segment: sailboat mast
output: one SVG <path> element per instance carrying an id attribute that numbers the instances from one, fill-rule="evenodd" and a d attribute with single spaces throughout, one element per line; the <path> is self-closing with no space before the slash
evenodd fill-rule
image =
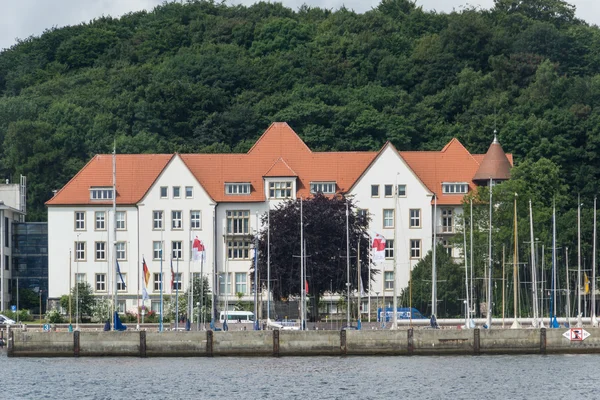
<path id="1" fill-rule="evenodd" d="M 492 179 L 490 176 L 489 185 L 489 237 L 488 260 L 488 280 L 487 303 L 487 325 L 488 329 L 491 329 L 492 319 L 492 192 L 493 194 L 492 187 Z"/>
<path id="2" fill-rule="evenodd" d="M 581 301 L 581 225 L 580 221 L 581 217 L 581 207 L 580 198 L 578 194 L 578 209 L 577 213 L 578 221 L 577 220 L 578 226 L 578 262 L 577 285 L 578 302 L 577 307 L 577 327 L 582 327 L 583 323 L 582 324 Z"/>
<path id="3" fill-rule="evenodd" d="M 531 256 L 532 280 L 532 289 L 533 321 L 533 327 L 536 328 L 538 327 L 538 305 L 537 288 L 536 269 L 535 246 L 533 229 L 533 225 L 532 206 L 531 200 L 529 200 L 530 227 L 530 234 Z"/>
<path id="4" fill-rule="evenodd" d="M 552 309 L 552 314 L 555 319 L 556 315 L 556 284 L 557 280 L 556 261 L 556 215 L 555 202 L 553 202 L 553 225 L 552 262 L 552 290 L 553 294 L 552 301 L 553 304 Z"/>
<path id="5" fill-rule="evenodd" d="M 592 325 L 597 327 L 598 323 L 596 317 L 595 290 L 596 292 L 596 197 L 594 197 L 594 204 L 593 227 L 593 246 L 592 269 L 592 288 L 591 305 L 591 309 Z"/>
<path id="6" fill-rule="evenodd" d="M 513 313 L 514 321 L 511 327 L 514 328 L 519 328 L 518 316 L 517 312 L 518 308 L 518 288 L 519 290 L 518 281 L 518 245 L 517 212 L 517 199 L 518 195 L 515 192 L 514 203 L 514 232 L 513 255 Z"/>

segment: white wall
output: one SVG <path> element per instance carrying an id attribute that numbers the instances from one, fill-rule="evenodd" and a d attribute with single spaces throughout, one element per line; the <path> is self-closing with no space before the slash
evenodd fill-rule
<path id="1" fill-rule="evenodd" d="M 387 239 L 394 239 L 396 234 L 395 254 L 397 271 L 397 294 L 400 295 L 400 290 L 408 285 L 409 272 L 420 259 L 410 258 L 410 239 L 421 239 L 421 257 L 424 257 L 431 248 L 432 242 L 432 233 L 431 194 L 415 175 L 392 147 L 388 146 L 381 153 L 376 160 L 355 185 L 350 194 L 354 195 L 357 207 L 368 210 L 371 218 L 370 230 L 383 235 Z M 406 184 L 406 197 L 398 197 L 396 221 L 397 229 L 383 229 L 383 209 L 395 209 L 395 196 L 385 197 L 384 192 L 384 185 L 395 185 Z M 393 289 L 382 291 L 384 271 L 393 271 L 393 259 L 387 259 L 376 267 L 382 271 L 371 284 L 372 303 L 375 301 L 375 292 L 379 292 L 380 299 L 383 291 L 386 296 L 393 296 Z M 421 209 L 421 228 L 409 228 L 409 209 Z M 371 197 L 371 185 L 379 185 L 379 197 Z"/>

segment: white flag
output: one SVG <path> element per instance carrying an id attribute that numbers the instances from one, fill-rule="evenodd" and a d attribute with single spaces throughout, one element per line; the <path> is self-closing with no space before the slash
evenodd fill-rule
<path id="1" fill-rule="evenodd" d="M 192 257 L 193 261 L 201 261 L 199 260 L 205 261 L 206 254 L 205 247 L 201 240 L 196 236 L 193 241 L 192 250 Z"/>
<path id="2" fill-rule="evenodd" d="M 377 263 L 384 262 L 385 258 L 386 239 L 380 234 L 376 234 L 373 240 L 372 245 L 372 258 L 373 262 Z"/>

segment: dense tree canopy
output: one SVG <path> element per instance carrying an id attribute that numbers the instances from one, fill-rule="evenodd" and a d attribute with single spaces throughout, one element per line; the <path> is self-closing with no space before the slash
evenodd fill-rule
<path id="1" fill-rule="evenodd" d="M 439 149 L 453 137 L 457 137 L 473 152 L 485 152 L 495 125 L 505 150 L 514 153 L 517 162 L 547 158 L 557 165 L 569 186 L 567 193 L 591 197 L 600 174 L 598 154 L 600 122 L 600 30 L 574 18 L 574 7 L 561 0 L 497 0 L 490 11 L 467 7 L 449 14 L 426 12 L 409 0 L 383 0 L 379 6 L 361 15 L 344 8 L 334 11 L 304 6 L 294 11 L 276 3 L 258 3 L 248 7 L 207 1 L 169 2 L 150 12 L 134 12 L 117 19 L 102 17 L 85 24 L 49 30 L 39 37 L 31 37 L 0 53 L 0 140 L 3 146 L 0 168 L 5 178 L 17 179 L 20 173 L 29 176 L 29 220 L 45 220 L 44 202 L 97 152 L 109 152 L 115 138 L 120 153 L 155 152 L 245 152 L 272 121 L 288 121 L 313 150 L 377 150 L 388 140 L 401 150 Z"/>

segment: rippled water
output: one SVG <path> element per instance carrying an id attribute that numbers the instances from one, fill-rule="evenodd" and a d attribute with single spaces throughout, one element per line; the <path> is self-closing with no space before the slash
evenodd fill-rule
<path id="1" fill-rule="evenodd" d="M 305 400 L 328 399 L 527 399 L 600 399 L 600 389 L 597 384 L 600 367 L 600 355 L 504 356 L 384 357 L 298 357 L 274 358 L 7 358 L 5 352 L 0 355 L 1 381 L 3 397 L 9 399 L 199 399 L 301 399 Z"/>

